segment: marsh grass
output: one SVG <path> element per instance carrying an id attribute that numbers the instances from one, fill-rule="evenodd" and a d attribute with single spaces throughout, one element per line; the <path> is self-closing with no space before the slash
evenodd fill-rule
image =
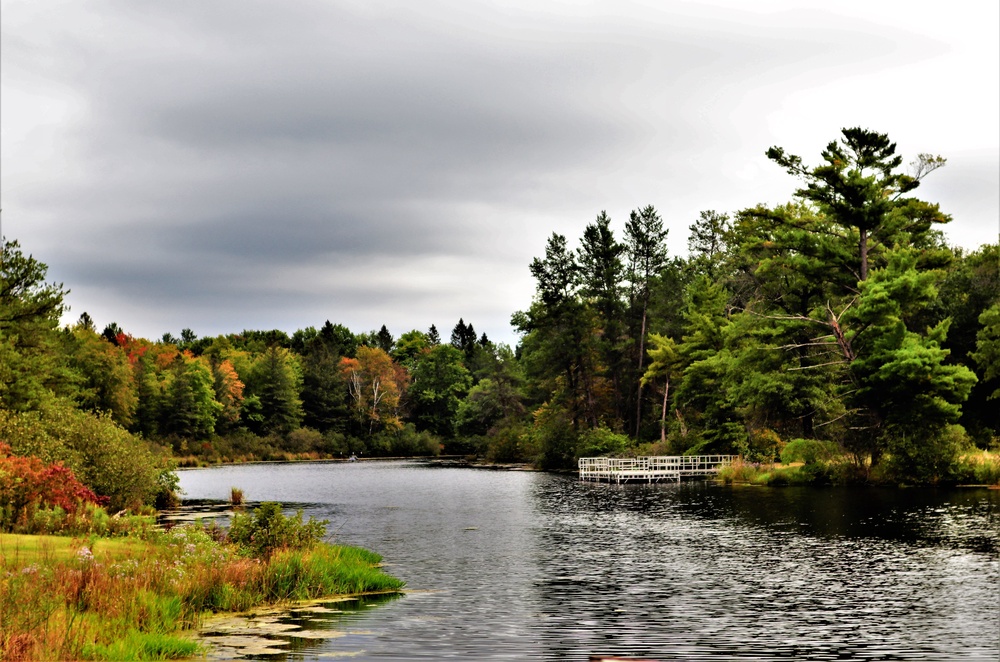
<path id="1" fill-rule="evenodd" d="M 741 457 L 737 457 L 730 463 L 721 467 L 717 474 L 717 479 L 727 484 L 737 483 L 758 484 L 767 484 L 762 480 L 762 476 L 766 476 L 768 469 L 773 465 L 748 462 Z"/>
<path id="2" fill-rule="evenodd" d="M 887 477 L 881 475 L 876 471 L 870 474 L 846 457 L 828 456 L 824 459 L 815 459 L 811 462 L 794 462 L 782 465 L 767 463 L 750 463 L 739 457 L 729 465 L 722 467 L 717 475 L 717 479 L 726 484 L 734 483 L 777 486 L 786 485 L 816 485 L 894 482 L 891 476 Z M 948 478 L 948 484 L 1000 485 L 1000 454 L 984 450 L 972 450 L 964 453 L 957 458 L 954 471 Z"/>
<path id="3" fill-rule="evenodd" d="M 843 461 L 833 460 L 804 464 L 800 462 L 785 464 L 763 463 L 754 463 L 738 458 L 730 464 L 722 467 L 717 475 L 717 479 L 726 484 L 738 483 L 742 484 L 775 486 L 792 485 L 812 485 L 835 484 L 852 482 L 851 466 Z"/>
<path id="4" fill-rule="evenodd" d="M 218 543 L 201 527 L 189 526 L 158 533 L 147 540 L 76 539 L 53 536 L 0 534 L 0 660 L 96 659 L 115 660 L 167 659 L 193 656 L 199 649 L 185 633 L 196 627 L 205 612 L 236 611 L 292 600 L 342 595 L 400 591 L 404 583 L 379 570 L 379 556 L 365 550 L 321 544 L 298 550 L 277 549 L 266 558 L 251 558 L 234 545 Z"/>
<path id="5" fill-rule="evenodd" d="M 1000 485 L 1000 453 L 983 450 L 978 450 L 964 453 L 959 460 L 959 470 L 963 480 L 983 485 Z"/>

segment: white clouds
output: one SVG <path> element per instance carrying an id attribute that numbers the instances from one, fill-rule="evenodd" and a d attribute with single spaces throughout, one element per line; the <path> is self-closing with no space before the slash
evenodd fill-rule
<path id="1" fill-rule="evenodd" d="M 395 333 L 434 323 L 448 329 L 460 315 L 493 337 L 509 339 L 509 313 L 528 305 L 533 288 L 526 267 L 553 230 L 575 238 L 602 208 L 621 226 L 631 208 L 654 203 L 671 226 L 671 250 L 683 252 L 687 227 L 702 209 L 729 210 L 788 199 L 796 184 L 762 156 L 775 143 L 813 163 L 840 127 L 858 124 L 889 133 L 907 158 L 925 150 L 950 158 L 920 191 L 957 217 L 949 236 L 965 246 L 996 240 L 998 135 L 997 9 L 986 4 L 910 5 L 902 15 L 871 2 L 537 3 L 216 2 L 39 4 L 3 1 L 3 201 L 5 228 L 73 289 L 74 316 L 84 310 L 148 337 L 188 326 L 202 333 L 277 326 L 289 330 L 330 319 L 360 331 L 388 322 Z"/>

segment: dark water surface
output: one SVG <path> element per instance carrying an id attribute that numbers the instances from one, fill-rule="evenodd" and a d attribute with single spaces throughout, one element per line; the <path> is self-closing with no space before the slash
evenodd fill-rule
<path id="1" fill-rule="evenodd" d="M 580 660 L 601 653 L 660 659 L 823 660 L 1000 660 L 1000 491 L 971 488 L 954 490 L 725 487 L 706 482 L 617 486 L 587 483 L 552 474 L 432 467 L 414 461 L 244 465 L 179 472 L 186 499 L 227 499 L 232 486 L 241 487 L 251 501 L 275 500 L 331 522 L 327 530 L 336 542 L 367 547 L 383 555 L 389 572 L 405 580 L 412 592 L 398 599 L 371 604 L 328 620 L 328 628 L 343 628 L 344 637 L 298 643 L 286 655 L 261 659 L 309 660 L 352 655 L 349 659 Z"/>

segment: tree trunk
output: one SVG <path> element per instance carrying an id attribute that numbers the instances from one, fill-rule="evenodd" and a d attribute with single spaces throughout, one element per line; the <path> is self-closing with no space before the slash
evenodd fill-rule
<path id="1" fill-rule="evenodd" d="M 665 379 L 664 396 L 662 404 L 661 417 L 661 443 L 665 445 L 666 437 L 665 433 L 669 385 L 669 378 Z"/>
<path id="2" fill-rule="evenodd" d="M 687 429 L 682 415 L 678 407 L 675 410 L 675 414 L 680 424 L 680 431 L 682 437 L 686 437 L 687 433 Z"/>
<path id="3" fill-rule="evenodd" d="M 635 438 L 638 441 L 641 422 L 642 394 L 642 381 L 641 383 L 644 354 L 644 345 L 647 315 L 648 296 L 644 301 L 639 347 L 638 372 L 640 380 L 637 391 L 637 400 L 636 419 Z"/>
<path id="4" fill-rule="evenodd" d="M 861 264 L 860 265 L 860 280 L 862 281 L 866 280 L 868 271 L 868 236 L 867 229 L 861 227 L 860 232 L 859 248 Z"/>

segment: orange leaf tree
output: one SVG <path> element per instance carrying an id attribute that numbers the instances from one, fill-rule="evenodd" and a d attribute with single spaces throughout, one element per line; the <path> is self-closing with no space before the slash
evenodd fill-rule
<path id="1" fill-rule="evenodd" d="M 404 368 L 395 363 L 383 349 L 363 346 L 358 348 L 356 358 L 342 358 L 341 369 L 346 379 L 353 406 L 355 417 L 360 425 L 367 428 L 369 434 L 374 433 L 377 428 L 400 429 L 402 425 L 399 415 L 400 404 L 408 381 L 408 376 Z"/>

